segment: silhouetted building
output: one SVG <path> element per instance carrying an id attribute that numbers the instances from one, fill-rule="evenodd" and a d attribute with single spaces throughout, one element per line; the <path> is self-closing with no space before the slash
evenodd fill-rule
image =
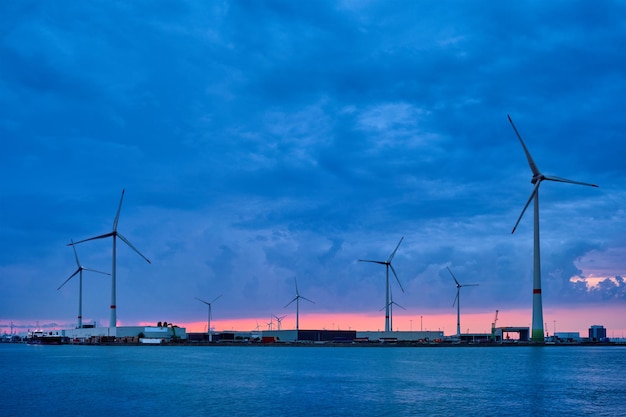
<path id="1" fill-rule="evenodd" d="M 589 329 L 589 340 L 592 341 L 605 341 L 606 339 L 606 329 L 601 325 L 592 325 Z"/>

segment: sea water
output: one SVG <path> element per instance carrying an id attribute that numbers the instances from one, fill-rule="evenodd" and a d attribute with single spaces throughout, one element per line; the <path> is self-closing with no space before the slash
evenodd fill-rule
<path id="1" fill-rule="evenodd" d="M 587 346 L 449 347 L 391 347 L 151 346 L 38 346 L 19 344 L 1 344 L 0 349 L 0 416 L 339 416 L 549 416 L 626 416 L 626 346 Z"/>

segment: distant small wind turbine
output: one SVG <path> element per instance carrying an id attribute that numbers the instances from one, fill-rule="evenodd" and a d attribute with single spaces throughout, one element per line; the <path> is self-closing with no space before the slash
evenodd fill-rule
<path id="1" fill-rule="evenodd" d="M 539 171 L 518 131 L 509 115 L 507 115 L 508 119 L 520 142 L 527 158 L 528 163 L 533 174 L 531 181 L 535 186 L 516 223 L 512 231 L 513 234 L 530 203 L 534 198 L 534 235 L 533 300 L 532 327 L 531 341 L 535 342 L 544 343 L 544 327 L 542 307 L 541 277 L 540 256 L 539 208 L 539 187 L 542 181 L 546 180 L 594 187 L 598 187 L 598 185 L 570 180 L 558 177 L 544 175 Z"/>
<path id="2" fill-rule="evenodd" d="M 273 315 L 277 322 L 277 330 L 279 331 L 281 330 L 281 326 L 282 320 L 288 315 L 284 315 L 280 317 Z"/>
<path id="3" fill-rule="evenodd" d="M 315 304 L 315 302 L 299 294 L 297 283 L 297 279 L 295 278 L 294 277 L 296 291 L 296 295 L 284 308 L 288 307 L 291 304 L 295 301 L 296 303 L 296 339 L 298 339 L 299 323 L 299 299 L 301 298 L 314 304 Z"/>
<path id="4" fill-rule="evenodd" d="M 220 295 L 214 299 L 210 302 L 205 301 L 199 298 L 195 297 L 195 299 L 207 305 L 208 305 L 208 318 L 207 327 L 209 338 L 209 342 L 212 342 L 212 335 L 211 328 L 210 323 L 211 325 L 212 311 L 212 304 L 219 299 L 222 295 Z"/>
<path id="5" fill-rule="evenodd" d="M 471 286 L 477 286 L 480 284 L 467 284 L 461 285 L 456 278 L 448 266 L 447 268 L 448 270 L 455 282 L 457 290 L 456 296 L 453 303 L 453 308 L 456 303 L 457 309 L 457 332 L 456 336 L 460 338 L 460 290 L 462 287 Z"/>
<path id="6" fill-rule="evenodd" d="M 404 235 L 402 237 L 394 250 L 390 255 L 386 261 L 369 260 L 365 260 L 359 259 L 360 262 L 367 262 L 380 264 L 385 265 L 386 269 L 386 291 L 385 308 L 386 312 L 385 321 L 385 331 L 387 332 L 391 331 L 390 326 L 391 326 L 390 317 L 390 297 L 389 270 L 390 267 L 403 293 L 404 290 L 401 284 L 394 268 L 391 262 L 395 254 L 404 238 Z"/>
<path id="7" fill-rule="evenodd" d="M 65 280 L 57 289 L 59 290 L 72 278 L 79 273 L 79 294 L 78 317 L 78 328 L 82 328 L 82 305 L 83 277 L 82 270 L 94 272 L 102 274 L 111 275 L 109 273 L 91 269 L 82 266 L 77 255 L 77 252 L 74 245 L 72 245 L 74 252 L 76 263 L 78 267 L 76 271 Z M 73 240 L 70 241 L 73 243 Z"/>
<path id="8" fill-rule="evenodd" d="M 392 323 L 393 319 L 393 306 L 394 304 L 404 310 L 406 310 L 404 307 L 397 303 L 393 300 L 392 292 L 391 288 L 389 288 L 390 296 L 390 302 L 388 306 L 390 315 L 389 318 L 389 322 L 391 330 L 392 331 L 393 331 L 393 327 Z M 386 308 L 384 307 L 379 310 L 381 311 Z"/>
<path id="9" fill-rule="evenodd" d="M 110 322 L 109 327 L 117 327 L 116 312 L 116 238 L 118 237 L 123 241 L 138 254 L 149 263 L 151 263 L 149 259 L 147 258 L 132 245 L 122 234 L 117 231 L 117 227 L 125 191 L 123 188 L 119 205 L 113 224 L 113 230 L 108 233 L 68 244 L 68 246 L 73 246 L 87 241 L 105 238 L 112 237 L 112 274 L 111 272 L 112 280 L 111 300 L 110 311 Z"/>

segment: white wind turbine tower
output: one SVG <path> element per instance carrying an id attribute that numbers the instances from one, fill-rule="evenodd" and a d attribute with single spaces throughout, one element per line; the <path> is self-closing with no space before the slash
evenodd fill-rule
<path id="1" fill-rule="evenodd" d="M 211 328 L 210 323 L 211 325 L 212 311 L 212 303 L 219 299 L 222 295 L 220 295 L 214 299 L 210 302 L 205 301 L 199 298 L 195 297 L 196 299 L 197 300 L 207 305 L 208 305 L 208 315 L 207 330 L 209 339 L 209 342 L 212 342 L 212 335 Z"/>
<path id="2" fill-rule="evenodd" d="M 534 198 L 534 234 L 533 299 L 532 329 L 531 340 L 534 342 L 544 343 L 544 327 L 542 307 L 541 278 L 540 255 L 539 211 L 539 187 L 542 181 L 547 180 L 551 181 L 598 187 L 594 184 L 575 181 L 558 177 L 544 175 L 539 171 L 518 131 L 509 115 L 507 115 L 508 119 L 520 142 L 526 155 L 531 170 L 533 174 L 531 182 L 535 186 L 512 231 L 513 234 L 530 203 Z"/>
<path id="3" fill-rule="evenodd" d="M 453 308 L 456 303 L 457 309 L 457 332 L 456 336 L 460 338 L 460 290 L 462 287 L 469 286 L 477 286 L 480 284 L 463 284 L 465 285 L 460 284 L 448 266 L 447 268 L 454 280 L 456 285 L 457 291 L 455 299 L 453 303 Z"/>
<path id="4" fill-rule="evenodd" d="M 113 230 L 108 233 L 68 244 L 68 246 L 71 246 L 88 241 L 110 237 L 112 237 L 112 274 L 111 272 L 112 280 L 111 300 L 110 311 L 110 320 L 109 327 L 117 327 L 116 312 L 116 241 L 118 237 L 145 260 L 149 263 L 151 263 L 149 259 L 139 252 L 122 234 L 117 231 L 117 227 L 125 191 L 123 188 L 119 205 L 113 224 Z"/>
<path id="5" fill-rule="evenodd" d="M 109 273 L 91 269 L 82 266 L 80 263 L 75 246 L 71 245 L 74 251 L 76 263 L 78 267 L 76 271 L 65 280 L 57 289 L 59 290 L 72 278 L 79 273 L 79 294 L 78 317 L 78 324 L 77 328 L 82 328 L 82 302 L 83 276 L 82 272 L 84 270 L 103 274 L 110 275 Z M 73 240 L 71 240 L 73 245 Z"/>
<path id="6" fill-rule="evenodd" d="M 385 322 L 385 331 L 388 332 L 390 331 L 390 300 L 389 269 L 391 269 L 401 289 L 404 293 L 404 290 L 400 282 L 395 270 L 392 265 L 391 262 L 402 241 L 404 237 L 402 237 L 394 250 L 390 255 L 386 261 L 368 260 L 358 260 L 361 262 L 368 262 L 380 264 L 385 265 L 386 269 L 386 292 L 385 307 L 386 311 Z"/>
<path id="7" fill-rule="evenodd" d="M 297 283 L 297 279 L 295 278 L 294 277 L 296 291 L 296 295 L 284 308 L 288 307 L 291 304 L 295 301 L 296 303 L 296 340 L 298 339 L 299 325 L 299 299 L 301 298 L 314 304 L 315 304 L 315 302 L 299 294 Z"/>

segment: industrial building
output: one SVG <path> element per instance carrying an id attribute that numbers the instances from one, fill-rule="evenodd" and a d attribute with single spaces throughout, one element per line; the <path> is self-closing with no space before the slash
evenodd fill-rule
<path id="1" fill-rule="evenodd" d="M 270 330 L 268 331 L 244 332 L 217 332 L 212 335 L 213 342 L 219 343 L 238 342 L 290 343 L 376 343 L 419 342 L 444 342 L 444 336 L 442 331 L 397 331 L 393 332 L 377 331 L 333 330 Z M 207 333 L 188 333 L 187 338 L 190 343 L 205 343 L 209 341 Z"/>
<path id="2" fill-rule="evenodd" d="M 68 338 L 70 342 L 79 343 L 90 343 L 111 342 L 115 341 L 120 342 L 136 343 L 165 342 L 177 339 L 183 340 L 187 338 L 186 329 L 175 326 L 167 326 L 163 327 L 155 326 L 129 326 L 107 327 L 84 326 L 80 328 L 56 331 L 62 336 Z"/>
<path id="3" fill-rule="evenodd" d="M 604 326 L 598 325 L 592 325 L 589 329 L 589 335 L 588 333 L 589 341 L 596 342 L 607 341 L 606 330 Z"/>
<path id="4" fill-rule="evenodd" d="M 547 339 L 555 342 L 562 343 L 580 343 L 581 341 L 580 332 L 555 332 L 552 338 Z"/>

